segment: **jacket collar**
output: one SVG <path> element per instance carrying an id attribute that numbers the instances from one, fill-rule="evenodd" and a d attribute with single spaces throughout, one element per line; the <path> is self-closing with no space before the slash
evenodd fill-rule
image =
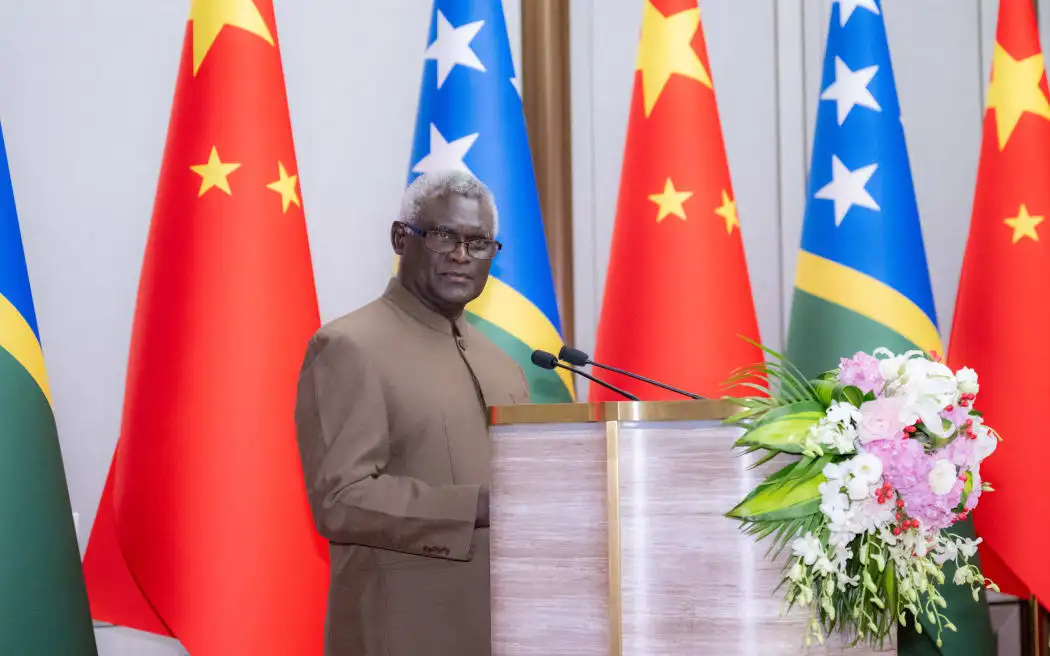
<path id="1" fill-rule="evenodd" d="M 432 310 L 425 305 L 403 285 L 399 279 L 392 277 L 389 282 L 383 295 L 384 298 L 419 322 L 436 331 L 450 336 L 454 334 L 452 328 L 454 322 L 460 336 L 466 336 L 466 319 L 462 313 L 453 322 L 446 317 Z"/>

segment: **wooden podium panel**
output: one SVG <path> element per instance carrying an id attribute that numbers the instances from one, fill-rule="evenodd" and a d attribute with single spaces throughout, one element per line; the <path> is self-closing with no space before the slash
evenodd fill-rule
<path id="1" fill-rule="evenodd" d="M 781 617 L 783 591 L 774 592 L 781 579 L 780 564 L 766 561 L 766 546 L 741 533 L 736 522 L 722 516 L 761 479 L 764 470 L 747 471 L 750 460 L 731 450 L 740 430 L 721 424 L 734 407 L 719 401 L 579 404 L 516 406 L 492 409 L 493 484 L 491 494 L 492 634 L 494 656 L 758 656 L 794 656 L 801 653 L 866 655 L 874 652 L 831 644 L 804 650 L 802 639 L 808 615 L 797 610 Z"/>

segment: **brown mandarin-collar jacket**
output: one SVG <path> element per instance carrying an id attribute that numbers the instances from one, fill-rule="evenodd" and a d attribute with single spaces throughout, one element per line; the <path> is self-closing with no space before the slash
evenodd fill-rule
<path id="1" fill-rule="evenodd" d="M 322 327 L 309 343 L 298 386 L 296 422 L 305 481 L 317 528 L 330 543 L 331 572 L 327 619 L 326 653 L 330 656 L 486 656 L 490 653 L 488 528 L 475 528 L 480 486 L 490 484 L 490 452 L 484 406 L 529 402 L 528 386 L 520 367 L 462 317 L 453 322 L 428 309 L 394 278 L 381 298 Z"/>

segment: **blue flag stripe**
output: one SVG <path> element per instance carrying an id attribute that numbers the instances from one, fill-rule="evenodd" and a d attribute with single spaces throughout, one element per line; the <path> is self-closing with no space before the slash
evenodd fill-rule
<path id="1" fill-rule="evenodd" d="M 39 333 L 31 292 L 9 168 L 2 128 L 0 128 L 0 293 L 19 313 L 39 341 Z"/>

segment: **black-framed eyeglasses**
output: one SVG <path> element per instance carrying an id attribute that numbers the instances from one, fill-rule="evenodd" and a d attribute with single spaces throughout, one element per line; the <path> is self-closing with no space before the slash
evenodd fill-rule
<path id="1" fill-rule="evenodd" d="M 453 252 L 461 243 L 465 244 L 467 253 L 471 258 L 481 260 L 492 260 L 502 248 L 502 243 L 492 239 L 478 238 L 464 239 L 457 235 L 445 230 L 425 230 L 403 222 L 398 222 L 402 227 L 423 239 L 424 244 L 427 249 L 440 254 L 447 254 Z"/>

